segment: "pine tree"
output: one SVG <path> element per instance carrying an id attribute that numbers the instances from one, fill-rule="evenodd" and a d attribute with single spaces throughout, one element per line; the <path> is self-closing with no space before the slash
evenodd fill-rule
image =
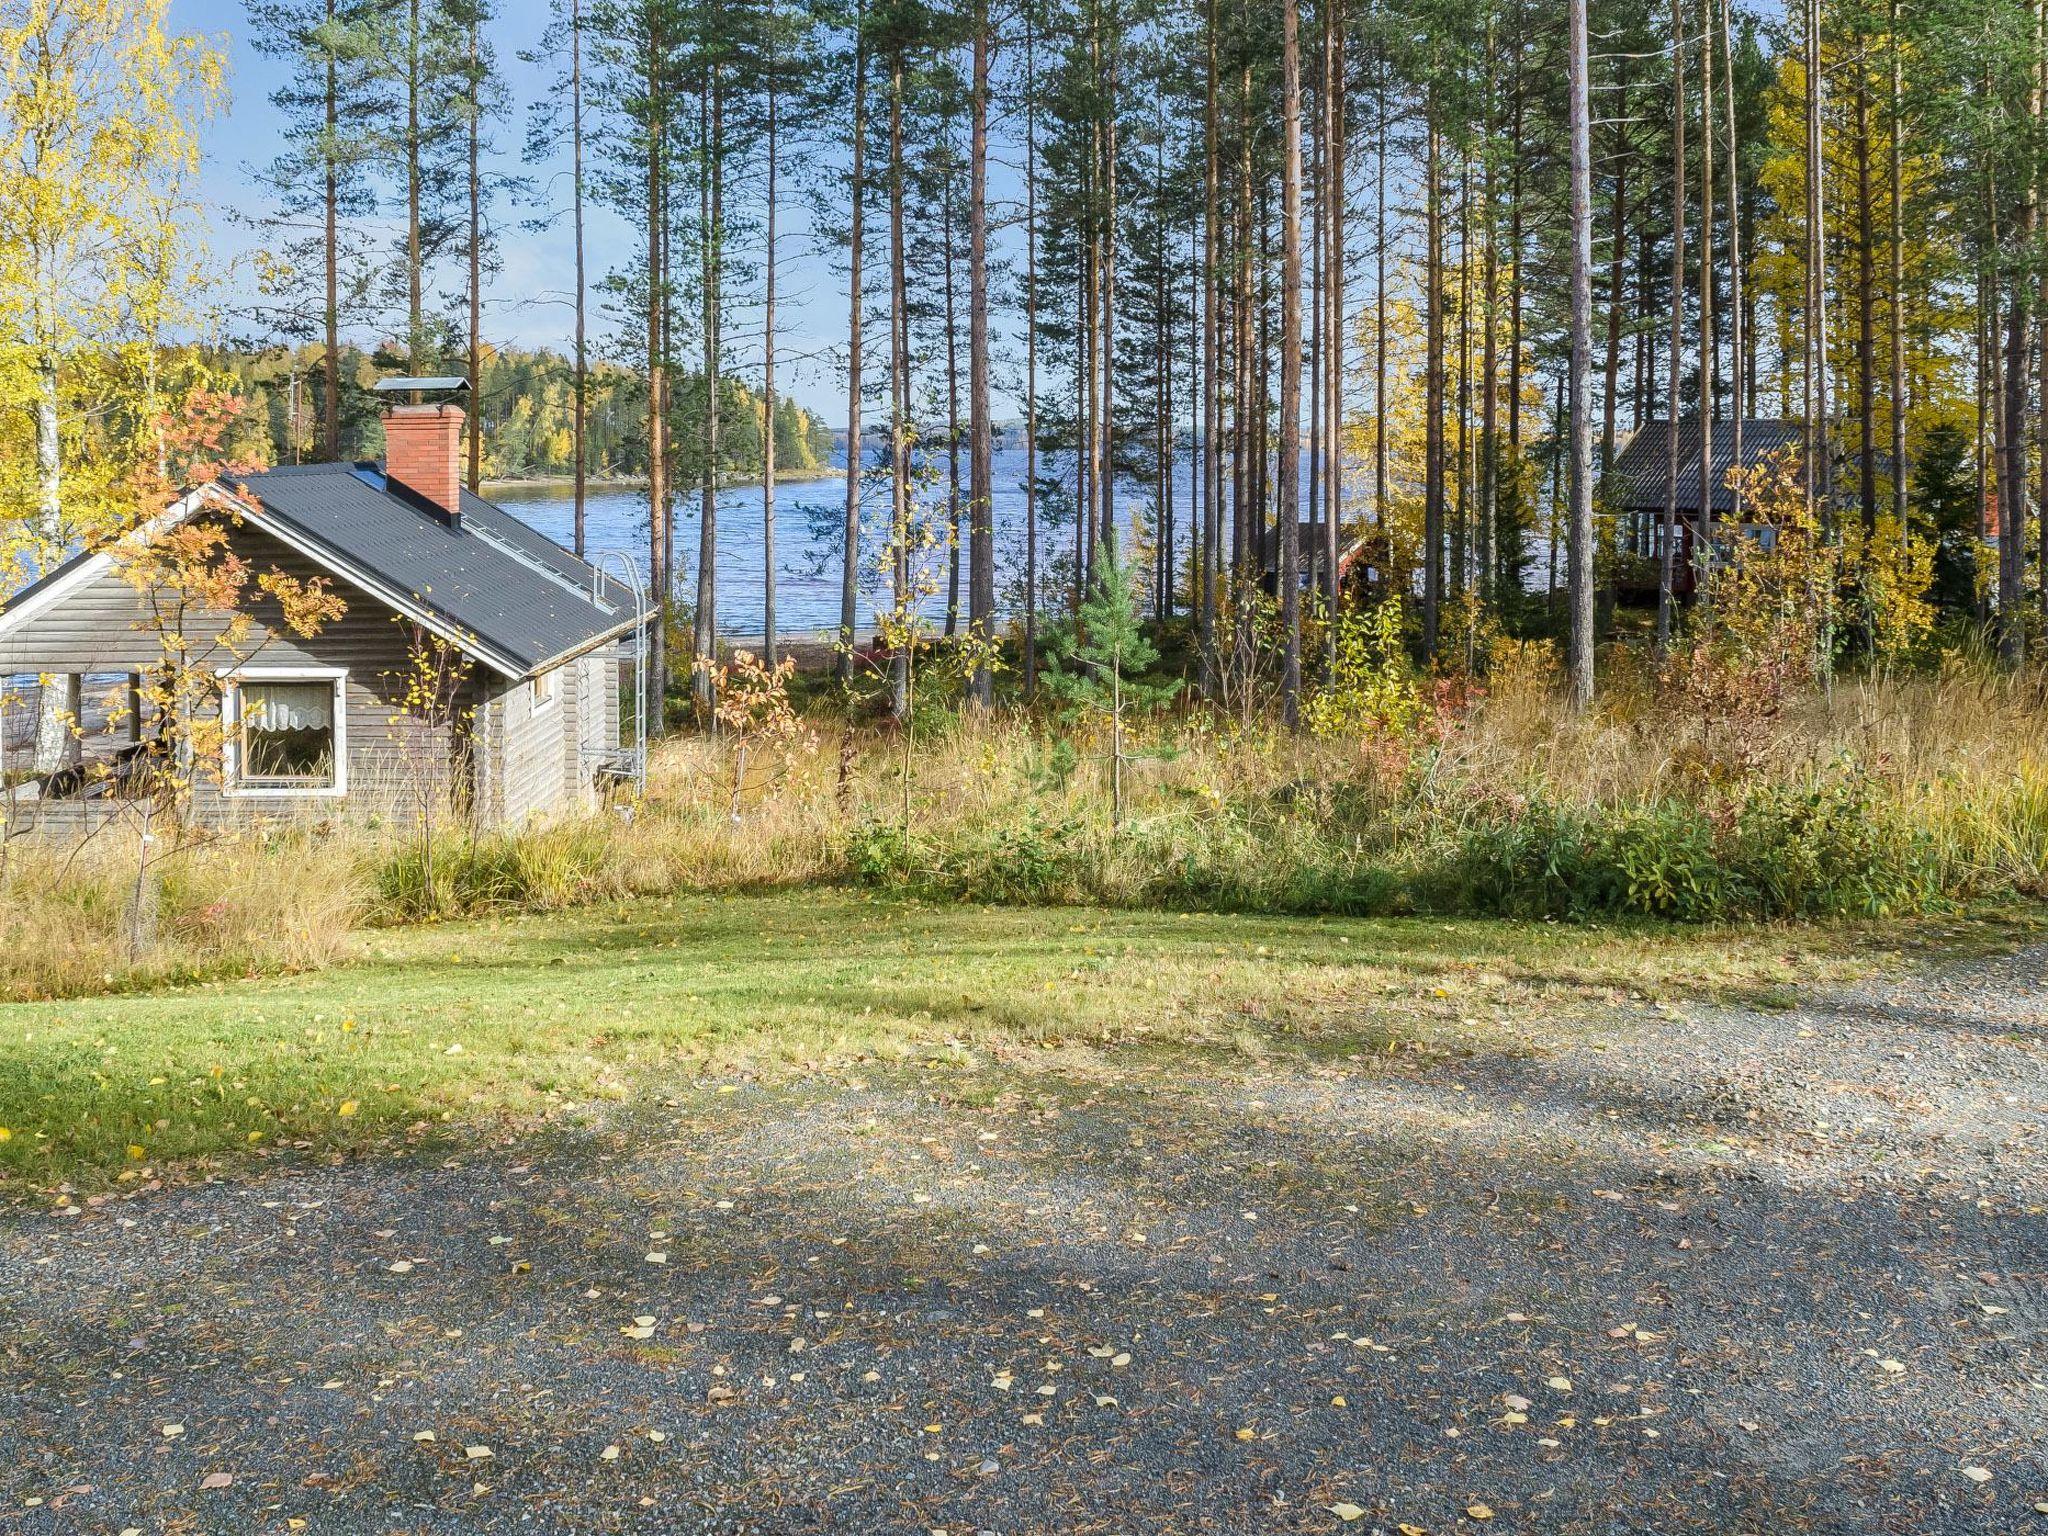
<path id="1" fill-rule="evenodd" d="M 1132 714 L 1156 711 L 1172 701 L 1180 689 L 1180 680 L 1148 681 L 1143 674 L 1159 660 L 1159 652 L 1147 635 L 1139 611 L 1139 599 L 1128 561 L 1118 561 L 1101 549 L 1092 563 L 1089 589 L 1076 614 L 1055 624 L 1041 680 L 1046 691 L 1064 704 L 1070 719 L 1098 719 L 1109 727 L 1113 822 L 1120 825 L 1124 801 L 1125 727 Z"/>
<path id="2" fill-rule="evenodd" d="M 402 231 L 380 288 L 387 311 L 404 316 L 400 340 L 407 372 L 419 375 L 458 351 L 447 315 L 428 311 L 430 288 L 442 263 L 462 247 L 467 185 L 466 81 L 475 78 L 469 66 L 466 0 L 370 0 L 365 61 L 391 112 L 383 131 L 372 138 Z"/>
<path id="3" fill-rule="evenodd" d="M 363 66 L 371 54 L 371 0 L 250 0 L 250 40 L 258 52 L 281 63 L 288 73 L 269 98 L 284 120 L 284 150 L 255 173 L 273 201 L 259 226 L 277 242 L 265 292 L 264 318 L 273 330 L 295 340 L 316 333 L 322 341 L 319 456 L 330 461 L 342 458 L 342 330 L 368 315 L 369 276 L 360 221 L 377 207 L 370 152 L 389 107 L 375 74 Z M 307 316 L 318 316 L 317 330 L 306 326 Z"/>

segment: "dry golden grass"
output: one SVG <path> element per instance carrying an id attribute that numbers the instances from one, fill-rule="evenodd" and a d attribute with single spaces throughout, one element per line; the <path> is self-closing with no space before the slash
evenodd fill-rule
<path id="1" fill-rule="evenodd" d="M 1807 774 L 1848 758 L 1902 782 L 2040 777 L 2048 761 L 2048 677 L 2036 671 L 2008 675 L 1962 661 L 1928 673 L 1895 678 L 1853 677 L 1797 700 L 1762 733 L 1756 747 L 1760 771 L 1782 776 Z M 1531 668 L 1500 679 L 1446 748 L 1446 767 L 1473 777 L 1542 782 L 1558 798 L 1584 803 L 1646 798 L 1693 789 L 1702 749 L 1726 745 L 1682 707 L 1665 698 L 1641 662 L 1623 656 L 1605 673 L 1599 706 L 1581 717 L 1565 710 L 1551 676 Z"/>
<path id="2" fill-rule="evenodd" d="M 938 711 L 919 723 L 906 786 L 901 736 L 820 720 L 815 739 L 788 757 L 751 762 L 733 814 L 733 757 L 726 744 L 693 734 L 656 748 L 646 802 L 473 842 L 443 832 L 429 880 L 402 825 L 205 841 L 164 859 L 139 947 L 133 920 L 134 845 L 114 834 L 77 851 L 14 849 L 0 875 L 0 995 L 66 996 L 183 978 L 318 967 L 355 952 L 368 927 L 473 913 L 535 911 L 679 892 L 758 890 L 875 876 L 878 858 L 890 882 L 975 898 L 1276 911 L 1486 910 L 1416 893 L 1426 872 L 1533 800 L 1560 807 L 1712 806 L 1732 786 L 1853 784 L 1926 855 L 1943 899 L 2038 891 L 2048 870 L 2048 722 L 2042 674 L 2003 676 L 1965 665 L 1896 680 L 1855 679 L 1794 703 L 1744 739 L 1736 770 L 1727 743 L 1674 706 L 1641 667 L 1616 662 L 1597 709 L 1580 718 L 1562 707 L 1547 658 L 1533 646 L 1497 665 L 1489 694 L 1421 740 L 1320 740 L 1228 725 L 1201 711 L 1181 712 L 1138 731 L 1124 826 L 1111 829 L 1102 741 L 1043 720 Z M 1906 910 L 1873 897 L 1870 912 Z"/>
<path id="3" fill-rule="evenodd" d="M 145 886 L 148 906 L 138 932 L 134 911 L 137 859 L 135 833 L 115 829 L 73 849 L 38 847 L 12 849 L 0 895 L 0 995 L 21 998 L 71 996 L 183 979 L 249 972 L 312 969 L 331 963 L 347 952 L 371 890 L 362 850 L 341 839 L 228 838 L 197 843 L 164 857 Z"/>

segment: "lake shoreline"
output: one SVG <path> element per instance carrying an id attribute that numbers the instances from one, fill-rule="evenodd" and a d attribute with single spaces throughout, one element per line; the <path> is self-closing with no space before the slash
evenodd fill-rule
<path id="1" fill-rule="evenodd" d="M 484 492 L 555 491 L 573 491 L 575 477 L 550 475 L 507 479 L 486 479 L 483 483 Z M 844 470 L 834 465 L 804 470 L 777 470 L 777 485 L 810 483 L 844 478 Z M 589 478 L 585 481 L 586 492 L 645 490 L 649 482 L 645 476 Z M 721 491 L 763 487 L 764 477 L 756 475 L 747 477 L 726 477 L 721 483 Z"/>

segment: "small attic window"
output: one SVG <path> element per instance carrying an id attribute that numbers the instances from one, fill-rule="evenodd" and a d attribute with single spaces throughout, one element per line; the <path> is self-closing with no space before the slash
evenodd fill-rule
<path id="1" fill-rule="evenodd" d="M 558 692 L 559 668 L 536 674 L 529 682 L 531 712 L 538 713 L 553 706 L 557 700 Z"/>

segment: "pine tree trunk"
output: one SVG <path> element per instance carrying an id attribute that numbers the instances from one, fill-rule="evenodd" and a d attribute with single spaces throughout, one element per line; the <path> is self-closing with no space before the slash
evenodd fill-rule
<path id="1" fill-rule="evenodd" d="M 2038 468 L 2039 498 L 2036 503 L 2039 601 L 2048 614 L 2048 334 L 2037 334 L 2037 361 L 2040 396 L 2036 418 L 2037 445 L 2041 453 Z M 2044 105 L 2048 98 L 2048 4 L 2036 0 L 2034 11 L 2034 48 L 2035 74 L 2030 109 L 2035 143 L 2039 142 Z M 2048 266 L 2038 270 L 2036 326 L 2048 324 Z M 2033 171 L 2035 181 L 2032 199 L 2035 209 L 2033 235 L 2038 239 L 2042 167 L 2037 158 Z M 2028 256 L 2038 264 L 2041 254 L 2030 238 Z"/>
<path id="2" fill-rule="evenodd" d="M 1432 86 L 1426 103 L 1425 210 L 1425 351 L 1424 550 L 1422 638 L 1423 658 L 1433 662 L 1437 656 L 1444 582 L 1444 452 L 1443 413 L 1445 404 L 1441 192 L 1441 136 L 1438 123 L 1436 92 Z"/>
<path id="3" fill-rule="evenodd" d="M 1701 445 L 1695 555 L 1697 590 L 1703 594 L 1713 550 L 1714 525 L 1713 439 L 1716 404 L 1716 349 L 1714 341 L 1714 201 L 1713 186 L 1714 146 L 1712 0 L 1701 0 L 1701 145 L 1699 297 L 1700 308 L 1698 362 L 1699 417 Z"/>
<path id="4" fill-rule="evenodd" d="M 1305 381 L 1307 424 L 1304 434 L 1305 496 L 1300 520 L 1316 525 L 1321 517 L 1323 483 L 1321 471 L 1324 455 L 1322 406 L 1326 232 L 1325 217 L 1326 170 L 1323 159 L 1328 137 L 1324 111 L 1327 77 L 1319 72 L 1313 86 L 1304 78 L 1302 93 L 1304 157 L 1303 176 L 1304 313 Z M 1309 542 L 1300 549 L 1301 573 L 1311 589 L 1320 594 L 1320 540 L 1312 525 Z M 1318 47 L 1318 69 L 1327 64 L 1325 49 Z M 1327 28 L 1327 3 L 1322 4 L 1322 25 Z"/>
<path id="5" fill-rule="evenodd" d="M 1078 493 L 1076 524 L 1077 539 L 1074 608 L 1077 613 L 1090 585 L 1100 534 L 1096 489 L 1101 473 L 1097 424 L 1099 317 L 1098 299 L 1100 244 L 1094 221 L 1095 177 L 1100 160 L 1099 143 L 1100 124 L 1091 127 L 1091 147 L 1084 206 L 1090 210 L 1085 219 L 1077 320 L 1081 340 L 1076 349 L 1076 360 L 1082 371 L 1075 387 L 1079 437 L 1077 457 Z"/>
<path id="6" fill-rule="evenodd" d="M 1471 546 L 1469 513 L 1470 387 L 1471 380 L 1470 333 L 1470 161 L 1461 154 L 1457 191 L 1459 264 L 1455 310 L 1457 319 L 1457 382 L 1453 411 L 1456 420 L 1455 489 L 1451 527 L 1450 591 L 1461 596 L 1468 590 L 1471 568 Z"/>
<path id="7" fill-rule="evenodd" d="M 1889 194 L 1891 365 L 1890 386 L 1892 421 L 1892 507 L 1902 541 L 1908 531 L 1906 437 L 1907 413 L 1905 360 L 1906 348 L 1903 224 L 1903 124 L 1899 0 L 1890 0 L 1888 34 L 1890 77 L 1888 124 L 1889 134 L 1888 167 Z M 1724 0 L 1724 17 L 1733 0 Z M 1731 197 L 1731 215 L 1736 201 Z"/>
<path id="8" fill-rule="evenodd" d="M 1476 559 L 1477 590 L 1482 602 L 1490 607 L 1498 601 L 1495 589 L 1495 539 L 1497 515 L 1498 412 L 1496 311 L 1498 292 L 1497 243 L 1495 237 L 1496 180 L 1494 155 L 1486 153 L 1481 196 L 1482 267 L 1481 290 L 1481 422 L 1479 438 L 1479 506 Z M 1490 140 L 1493 128 L 1493 99 L 1490 85 L 1497 63 L 1493 30 L 1489 21 L 1486 56 L 1488 82 L 1485 128 Z"/>
<path id="9" fill-rule="evenodd" d="M 900 626 L 908 620 L 910 515 L 908 427 L 909 415 L 909 349 L 905 241 L 903 130 L 904 64 L 900 46 L 890 59 L 889 127 L 891 334 L 891 486 L 892 610 Z M 910 641 L 907 634 L 899 636 L 891 658 L 892 714 L 908 733 L 911 705 Z"/>
<path id="10" fill-rule="evenodd" d="M 582 83 L 582 0 L 571 0 L 571 37 L 572 211 L 575 271 L 573 419 L 573 529 L 574 551 L 580 559 L 586 552 L 588 370 Z"/>
<path id="11" fill-rule="evenodd" d="M 1729 328 L 1733 407 L 1731 415 L 1733 462 L 1740 466 L 1744 461 L 1744 423 L 1752 406 L 1753 384 L 1746 371 L 1748 325 L 1744 309 L 1744 262 L 1740 217 L 1742 178 L 1733 60 L 1732 0 L 1722 0 L 1721 23 L 1725 72 L 1723 98 L 1729 149 L 1728 217 L 1730 290 Z M 1740 522 L 1742 509 L 1740 486 L 1731 488 L 1731 516 Z"/>
<path id="12" fill-rule="evenodd" d="M 1218 682 L 1215 651 L 1220 561 L 1220 526 L 1221 426 L 1217 268 L 1220 254 L 1220 202 L 1218 117 L 1218 0 L 1206 0 L 1205 24 L 1206 66 L 1204 97 L 1204 213 L 1203 218 L 1201 448 L 1204 464 L 1198 633 L 1203 694 L 1213 700 Z"/>
<path id="13" fill-rule="evenodd" d="M 762 446 L 763 570 L 763 659 L 772 669 L 777 663 L 776 571 L 776 400 L 775 383 L 776 337 L 778 88 L 774 77 L 775 61 L 769 58 L 765 123 L 765 187 Z M 771 4 L 770 25 L 774 25 L 774 12 Z"/>
<path id="14" fill-rule="evenodd" d="M 1997 426 L 2002 449 L 1999 482 L 1999 652 L 2002 663 L 2016 667 L 2024 658 L 2023 591 L 2026 559 L 2028 451 L 2025 421 L 2029 393 L 2028 346 L 2030 338 L 2029 305 L 2025 277 L 2016 275 L 2007 302 L 2005 354 L 2003 364 L 2004 405 Z M 2022 212 L 2014 234 L 2023 241 L 2032 237 L 2032 213 Z"/>
<path id="15" fill-rule="evenodd" d="M 2002 663 L 2013 667 L 2024 659 L 2025 642 L 2023 605 L 2029 482 L 2027 414 L 2030 389 L 2028 348 L 2033 336 L 2028 273 L 2019 268 L 2013 272 L 2007 310 L 2004 373 L 2004 408 L 1999 426 L 2003 450 L 1999 487 L 2000 528 L 1999 595 L 1999 652 Z M 2012 232 L 2013 249 L 2032 255 L 2039 224 L 2039 186 L 2031 174 L 2019 190 L 2019 205 Z M 2038 66 L 2028 102 L 2028 117 L 2038 130 L 2044 104 Z M 2039 58 L 2043 2 L 2035 0 L 2036 54 Z"/>
<path id="16" fill-rule="evenodd" d="M 408 372 L 416 376 L 422 372 L 424 339 L 422 249 L 422 184 L 420 106 L 421 89 L 420 30 L 421 0 L 408 0 L 406 35 L 406 125 L 404 142 L 407 219 L 408 309 L 407 353 Z"/>
<path id="17" fill-rule="evenodd" d="M 1172 617 L 1171 560 L 1173 540 L 1173 431 L 1171 393 L 1172 338 L 1168 312 L 1167 281 L 1169 224 L 1159 191 L 1164 183 L 1165 132 L 1161 121 L 1155 143 L 1153 210 L 1155 236 L 1153 298 L 1155 426 L 1155 478 L 1156 524 L 1154 531 L 1153 585 L 1155 617 Z M 1156 115 L 1163 115 L 1163 106 L 1159 106 Z"/>
<path id="18" fill-rule="evenodd" d="M 661 235 L 666 213 L 665 123 L 662 115 L 666 100 L 662 71 L 663 40 L 657 27 L 647 39 L 646 82 L 649 104 L 646 153 L 647 267 L 645 276 L 648 377 L 647 426 L 650 527 L 650 577 L 654 614 L 648 645 L 649 663 L 642 706 L 652 735 L 662 734 L 666 724 L 667 616 L 673 588 L 663 529 L 668 503 L 666 429 L 666 340 L 664 329 L 663 241 Z"/>
<path id="19" fill-rule="evenodd" d="M 467 375 L 470 414 L 467 424 L 468 486 L 472 493 L 480 492 L 485 404 L 481 388 L 482 269 L 481 246 L 483 237 L 481 164 L 481 81 L 479 51 L 480 13 L 472 8 L 467 27 L 465 64 L 468 210 Z"/>
<path id="20" fill-rule="evenodd" d="M 1035 700 L 1037 681 L 1038 540 L 1037 429 L 1037 265 L 1038 231 L 1036 212 L 1037 156 L 1036 116 L 1038 83 L 1035 66 L 1035 12 L 1026 9 L 1026 153 L 1025 176 L 1026 267 L 1024 292 L 1026 359 L 1025 390 L 1025 511 L 1024 634 L 1022 668 L 1023 695 L 1027 704 Z"/>
<path id="21" fill-rule="evenodd" d="M 324 90 L 323 111 L 326 140 L 322 148 L 324 180 L 323 198 L 324 338 L 323 458 L 330 463 L 340 460 L 340 404 L 339 197 L 338 136 L 339 84 L 334 48 L 324 45 Z M 334 26 L 337 0 L 326 0 L 325 11 L 328 27 Z"/>
<path id="22" fill-rule="evenodd" d="M 1283 101 L 1282 320 L 1278 492 L 1280 601 L 1284 646 L 1282 690 L 1283 724 L 1298 730 L 1301 674 L 1300 549 L 1299 478 L 1301 449 L 1302 297 L 1302 156 L 1300 54 L 1297 0 L 1281 0 Z"/>
<path id="23" fill-rule="evenodd" d="M 1326 0 L 1325 69 L 1326 176 L 1325 207 L 1326 243 L 1325 354 L 1327 373 L 1324 442 L 1326 452 L 1323 561 L 1325 616 L 1324 676 L 1334 681 L 1337 665 L 1337 622 L 1340 598 L 1340 522 L 1342 511 L 1345 370 L 1344 290 L 1346 185 L 1345 180 L 1345 128 L 1344 21 L 1343 0 Z"/>
<path id="24" fill-rule="evenodd" d="M 1387 372 L 1388 355 L 1386 245 L 1386 174 L 1388 143 L 1387 67 L 1383 49 L 1377 63 L 1375 177 L 1375 202 L 1374 491 L 1376 519 L 1383 534 L 1387 531 Z"/>
<path id="25" fill-rule="evenodd" d="M 1859 502 L 1865 537 L 1875 534 L 1877 516 L 1875 400 L 1876 396 L 1875 255 L 1871 205 L 1873 197 L 1868 63 L 1858 58 L 1854 88 L 1854 151 L 1857 177 L 1858 411 Z"/>
<path id="26" fill-rule="evenodd" d="M 1272 332 L 1274 270 L 1271 208 L 1267 187 L 1262 184 L 1258 201 L 1257 336 L 1254 355 L 1255 369 L 1254 405 L 1256 410 L 1255 461 L 1256 568 L 1262 575 L 1271 567 L 1277 568 L 1279 534 L 1275 494 L 1276 437 L 1271 419 L 1275 408 L 1272 374 L 1275 359 Z"/>
<path id="27" fill-rule="evenodd" d="M 954 168 L 951 118 L 946 131 L 947 158 L 941 185 L 941 233 L 943 252 L 943 315 L 946 361 L 948 481 L 947 510 L 947 547 L 948 581 L 943 633 L 950 639 L 958 633 L 962 565 L 961 542 L 962 505 L 961 500 L 960 448 L 961 442 L 958 379 L 955 274 L 956 242 L 954 222 Z"/>
<path id="28" fill-rule="evenodd" d="M 863 260 L 865 187 L 864 166 L 866 94 L 865 3 L 856 8 L 852 83 L 853 113 L 850 177 L 848 404 L 844 513 L 842 535 L 839 646 L 836 668 L 842 684 L 853 680 L 860 549 L 860 503 L 862 462 Z"/>
<path id="29" fill-rule="evenodd" d="M 1101 313 L 1100 346 L 1101 380 L 1098 395 L 1100 418 L 1098 446 L 1101 466 L 1097 487 L 1100 499 L 1099 538 L 1109 560 L 1121 562 L 1114 501 L 1117 473 L 1115 457 L 1115 277 L 1117 253 L 1118 187 L 1118 123 L 1116 55 L 1113 42 L 1104 83 L 1101 252 L 1098 279 Z"/>
<path id="30" fill-rule="evenodd" d="M 991 54 L 990 24 L 984 0 L 976 7 L 973 46 L 969 215 L 970 395 L 970 559 L 969 624 L 978 647 L 988 644 L 994 619 L 993 442 L 987 241 L 987 174 Z M 970 682 L 971 697 L 984 708 L 993 705 L 993 676 L 985 659 L 977 659 Z"/>
<path id="31" fill-rule="evenodd" d="M 1512 159 L 1510 175 L 1509 255 L 1512 277 L 1509 287 L 1509 339 L 1507 441 L 1518 460 L 1521 443 L 1521 410 L 1523 347 L 1523 254 L 1524 248 L 1523 155 L 1516 153 Z M 1514 5 L 1515 42 L 1511 79 L 1511 137 L 1517 147 L 1523 143 L 1524 103 L 1523 57 L 1523 11 L 1519 0 Z M 1625 92 L 1620 99 L 1624 104 L 1627 99 Z"/>
<path id="32" fill-rule="evenodd" d="M 1568 0 L 1568 81 L 1570 128 L 1570 235 L 1571 247 L 1569 360 L 1571 407 L 1569 450 L 1570 476 L 1569 580 L 1570 584 L 1569 670 L 1571 698 L 1578 709 L 1590 707 L 1594 691 L 1592 466 L 1589 399 L 1592 334 L 1592 287 L 1590 97 L 1586 0 Z"/>
<path id="33" fill-rule="evenodd" d="M 1807 490 L 1810 500 L 1817 504 L 1822 528 L 1832 532 L 1834 512 L 1828 388 L 1825 165 L 1823 143 L 1825 105 L 1822 46 L 1822 13 L 1820 0 L 1807 0 L 1807 30 L 1806 267 L 1809 290 L 1806 319 L 1808 420 Z"/>
<path id="34" fill-rule="evenodd" d="M 1686 73 L 1682 0 L 1672 0 L 1672 252 L 1670 274 L 1670 322 L 1667 412 L 1667 480 L 1658 554 L 1659 574 L 1656 644 L 1661 655 L 1672 638 L 1676 552 L 1679 539 L 1678 503 L 1683 345 L 1684 296 L 1686 285 Z"/>
<path id="35" fill-rule="evenodd" d="M 721 423 L 722 215 L 723 175 L 722 153 L 723 103 L 719 66 L 713 64 L 706 87 L 708 119 L 704 132 L 701 267 L 703 367 L 705 398 L 700 505 L 700 525 L 692 679 L 693 696 L 701 715 L 708 720 L 716 706 L 717 629 L 716 607 L 717 498 L 720 478 Z"/>
<path id="36" fill-rule="evenodd" d="M 1235 291 L 1233 314 L 1235 385 L 1233 393 L 1233 573 L 1241 589 L 1234 603 L 1238 618 L 1233 645 L 1241 648 L 1249 639 L 1249 616 L 1246 599 L 1259 581 L 1255 456 L 1259 451 L 1253 393 L 1255 375 L 1253 357 L 1253 269 L 1252 92 L 1251 69 L 1248 57 L 1241 66 L 1238 88 L 1238 185 L 1234 263 Z"/>

